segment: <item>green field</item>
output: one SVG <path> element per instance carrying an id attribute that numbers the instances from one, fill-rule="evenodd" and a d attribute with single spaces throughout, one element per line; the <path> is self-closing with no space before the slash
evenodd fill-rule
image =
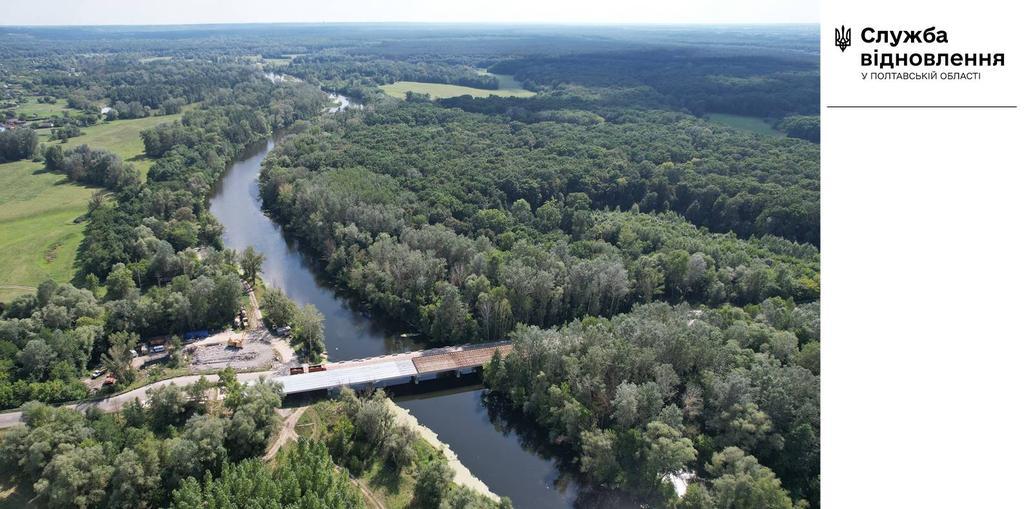
<path id="1" fill-rule="evenodd" d="M 64 145 L 69 148 L 84 144 L 88 145 L 92 148 L 101 148 L 111 151 L 126 161 L 131 163 L 145 175 L 152 164 L 144 155 L 144 147 L 140 135 L 141 131 L 155 126 L 162 123 L 172 122 L 181 118 L 181 114 L 157 116 L 135 119 L 106 122 L 82 129 L 82 136 L 72 138 Z M 49 135 L 49 130 L 40 130 L 41 141 L 45 141 Z"/>
<path id="2" fill-rule="evenodd" d="M 67 99 L 60 98 L 53 104 L 39 103 L 36 97 L 30 97 L 28 101 L 18 105 L 15 109 L 15 115 L 25 114 L 29 119 L 42 118 L 48 118 L 52 116 L 61 116 L 64 111 L 71 111 L 67 106 Z"/>
<path id="3" fill-rule="evenodd" d="M 49 278 L 59 282 L 69 281 L 73 275 L 73 263 L 77 246 L 83 237 L 84 223 L 75 224 L 73 220 L 87 212 L 87 204 L 93 190 L 79 185 L 68 183 L 65 176 L 42 171 L 42 164 L 28 161 L 0 164 L 0 259 L 0 301 L 7 301 L 17 295 L 33 292 L 37 284 Z"/>
<path id="4" fill-rule="evenodd" d="M 456 85 L 418 82 L 402 81 L 380 87 L 387 95 L 401 99 L 405 98 L 406 92 L 410 91 L 415 93 L 428 94 L 434 99 L 456 97 L 464 95 L 470 95 L 474 97 L 487 97 L 491 95 L 503 97 L 531 97 L 536 93 L 522 88 L 520 83 L 510 76 L 502 75 L 493 75 L 498 77 L 500 88 L 496 90 L 481 89 Z"/>
<path id="5" fill-rule="evenodd" d="M 774 129 L 769 121 L 763 118 L 717 113 L 710 113 L 706 116 L 712 122 L 738 129 L 769 136 L 781 137 L 785 134 Z"/>
<path id="6" fill-rule="evenodd" d="M 74 224 L 75 219 L 86 213 L 88 201 L 95 189 L 68 182 L 64 176 L 43 171 L 43 164 L 25 160 L 0 165 L 0 301 L 7 301 L 18 295 L 33 292 L 39 283 L 49 278 L 59 282 L 69 282 L 73 275 L 73 264 L 77 247 L 82 240 L 85 223 Z M 153 162 L 143 156 L 143 146 L 139 133 L 144 129 L 180 118 L 180 114 L 110 122 L 82 129 L 84 135 L 70 139 L 65 146 L 69 148 L 82 144 L 109 150 L 136 166 L 145 174 Z M 45 140 L 48 132 L 41 130 L 40 137 Z"/>

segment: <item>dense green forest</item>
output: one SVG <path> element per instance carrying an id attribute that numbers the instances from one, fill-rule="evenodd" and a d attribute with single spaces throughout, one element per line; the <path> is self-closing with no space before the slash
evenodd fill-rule
<path id="1" fill-rule="evenodd" d="M 816 144 L 817 61 L 788 55 L 773 59 L 688 49 L 513 57 L 490 65 L 491 72 L 513 74 L 540 94 L 531 98 L 469 98 L 399 102 L 365 95 L 371 107 L 320 121 L 280 144 L 265 162 L 261 182 L 264 206 L 321 259 L 329 277 L 379 311 L 410 323 L 441 344 L 512 337 L 514 353 L 489 365 L 486 381 L 494 399 L 532 419 L 590 481 L 682 507 L 783 507 L 818 502 L 818 428 L 819 160 Z M 793 138 L 763 136 L 712 125 L 692 115 L 710 111 L 774 118 Z M 664 476 L 688 470 L 703 480 L 673 503 Z M 349 67 L 348 83 L 387 81 L 380 68 Z M 309 58 L 296 61 L 308 79 L 331 78 L 331 66 L 320 72 Z"/>
<path id="2" fill-rule="evenodd" d="M 79 221 L 86 223 L 69 285 L 49 281 L 0 307 L 0 408 L 23 406 L 26 425 L 5 433 L 0 451 L 11 473 L 32 483 L 41 503 L 54 507 L 231 507 L 238 498 L 269 506 L 312 502 L 359 507 L 364 499 L 348 477 L 371 469 L 378 458 L 416 482 L 414 500 L 420 507 L 489 507 L 498 505 L 454 484 L 446 464 L 413 444 L 411 431 L 390 421 L 380 398 L 343 394 L 327 404 L 334 419 L 323 436 L 301 443 L 267 464 L 258 460 L 279 424 L 280 393 L 270 384 L 242 385 L 228 372 L 220 380 L 223 403 L 208 399 L 203 386 L 153 389 L 147 402 L 110 415 L 44 406 L 88 397 L 84 374 L 105 367 L 124 388 L 137 376 L 129 352 L 142 338 L 229 325 L 244 295 L 240 270 L 251 283 L 259 272 L 259 256 L 222 249 L 222 227 L 209 212 L 208 199 L 227 168 L 250 144 L 288 132 L 264 162 L 259 186 L 265 209 L 315 261 L 330 283 L 383 317 L 410 325 L 435 345 L 511 339 L 515 348 L 484 370 L 489 403 L 527 420 L 581 478 L 595 486 L 627 492 L 650 506 L 701 508 L 818 507 L 820 226 L 817 33 L 804 27 L 753 28 L 727 35 L 701 28 L 604 30 L 599 27 L 494 27 L 484 33 L 471 27 L 365 26 L 280 26 L 191 27 L 178 32 L 146 27 L 0 28 L 0 111 L 11 128 L 0 133 L 0 162 L 34 160 L 42 170 L 97 189 Z M 512 75 L 537 95 L 528 98 L 411 96 L 407 102 L 388 97 L 377 87 L 401 80 L 497 89 L 497 75 Z M 323 315 L 271 288 L 264 296 L 269 325 L 304 323 L 319 333 L 300 340 L 309 359 L 323 352 Z M 77 138 L 91 128 L 164 115 L 133 138 L 143 152 L 131 160 Z M 707 122 L 708 112 L 753 116 L 786 135 L 768 136 Z M 362 108 L 327 115 L 327 90 L 362 99 Z M 684 497 L 674 495 L 668 479 L 685 475 L 690 481 Z M 269 71 L 303 80 L 266 79 Z"/>

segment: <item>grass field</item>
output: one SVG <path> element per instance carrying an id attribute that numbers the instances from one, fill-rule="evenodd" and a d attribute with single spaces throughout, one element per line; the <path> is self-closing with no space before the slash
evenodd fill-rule
<path id="1" fill-rule="evenodd" d="M 34 292 L 39 283 L 49 278 L 59 282 L 68 282 L 72 278 L 75 253 L 83 237 L 85 223 L 74 224 L 75 219 L 86 213 L 88 201 L 95 189 L 68 182 L 64 176 L 43 171 L 43 165 L 26 160 L 0 164 L 0 302 L 9 300 L 17 295 Z M 65 146 L 69 148 L 82 144 L 109 150 L 136 166 L 144 174 L 153 163 L 143 156 L 143 145 L 138 134 L 144 129 L 177 119 L 180 115 L 167 116 L 117 121 L 84 128 L 82 136 L 73 138 Z M 41 131 L 40 135 L 44 140 L 47 133 Z"/>
<path id="2" fill-rule="evenodd" d="M 75 252 L 83 237 L 84 223 L 74 224 L 75 219 L 86 213 L 88 200 L 94 190 L 80 185 L 68 183 L 65 176 L 42 171 L 42 164 L 28 161 L 0 164 L 0 301 L 7 301 L 18 295 L 33 292 L 39 283 L 49 278 L 59 282 L 67 282 L 72 278 Z"/>
<path id="3" fill-rule="evenodd" d="M 67 102 L 64 98 L 57 99 L 57 102 L 53 104 L 39 103 L 36 97 L 32 97 L 25 103 L 19 104 L 15 109 L 15 115 L 25 114 L 29 119 L 42 118 L 48 118 L 51 116 L 61 116 L 64 111 L 70 111 L 67 106 Z"/>
<path id="4" fill-rule="evenodd" d="M 411 91 L 415 93 L 428 94 L 434 99 L 447 98 L 468 95 L 475 97 L 487 97 L 491 95 L 503 97 L 533 97 L 534 92 L 521 88 L 521 84 L 510 76 L 502 75 L 493 75 L 498 77 L 500 88 L 496 90 L 481 89 L 456 85 L 418 82 L 402 81 L 380 87 L 387 95 L 401 99 L 405 98 L 406 92 Z"/>
<path id="5" fill-rule="evenodd" d="M 69 148 L 84 144 L 94 148 L 101 148 L 111 151 L 140 170 L 144 177 L 153 162 L 144 156 L 144 147 L 140 135 L 141 131 L 155 126 L 162 123 L 172 122 L 181 118 L 181 113 L 176 115 L 158 116 L 102 123 L 82 129 L 82 136 L 72 138 L 64 145 Z M 45 141 L 49 137 L 49 132 L 40 130 L 41 141 Z"/>
<path id="6" fill-rule="evenodd" d="M 709 113 L 708 118 L 711 122 L 759 134 L 778 137 L 784 136 L 784 133 L 774 129 L 771 123 L 764 119 L 756 117 L 752 117 L 729 114 L 713 113 Z"/>

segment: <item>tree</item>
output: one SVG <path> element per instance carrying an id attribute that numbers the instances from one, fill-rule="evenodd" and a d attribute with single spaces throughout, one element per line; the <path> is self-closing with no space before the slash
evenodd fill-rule
<path id="1" fill-rule="evenodd" d="M 102 365 L 116 380 L 118 384 L 127 385 L 133 383 L 135 376 L 135 370 L 132 364 L 132 350 L 139 342 L 138 333 L 116 332 L 108 336 L 109 349 L 101 358 Z"/>
<path id="2" fill-rule="evenodd" d="M 249 459 L 236 463 L 227 463 L 221 475 L 216 478 L 208 473 L 202 483 L 193 478 L 186 479 L 172 494 L 170 508 L 175 509 L 192 509 L 198 507 L 209 509 L 235 509 L 242 503 L 249 507 L 330 508 L 362 509 L 364 505 L 363 498 L 357 488 L 349 480 L 346 472 L 335 467 L 325 445 L 301 438 L 296 445 L 282 452 L 276 459 L 276 466 L 271 467 L 257 459 Z"/>
<path id="3" fill-rule="evenodd" d="M 680 471 L 696 459 L 697 453 L 690 439 L 684 438 L 679 431 L 664 423 L 657 421 L 647 423 L 644 439 L 646 443 L 645 455 L 646 465 L 652 472 L 651 478 L 659 479 L 666 474 L 675 473 Z"/>
<path id="4" fill-rule="evenodd" d="M 194 415 L 189 419 L 184 428 L 183 437 L 197 446 L 193 459 L 198 465 L 200 471 L 207 471 L 217 472 L 227 457 L 227 451 L 225 444 L 227 421 L 215 415 Z"/>
<path id="5" fill-rule="evenodd" d="M 281 394 L 279 385 L 261 380 L 260 382 L 244 386 L 234 409 L 227 432 L 227 444 L 232 457 L 238 459 L 262 455 L 280 424 L 281 419 L 275 410 L 281 406 Z"/>
<path id="6" fill-rule="evenodd" d="M 44 379 L 48 376 L 50 368 L 56 357 L 56 354 L 51 347 L 44 339 L 33 339 L 28 342 L 17 355 L 18 362 L 27 376 L 36 380 Z"/>
<path id="7" fill-rule="evenodd" d="M 173 383 L 147 389 L 147 394 L 149 410 L 153 427 L 158 430 L 168 427 L 177 426 L 185 422 L 188 416 L 188 396 L 183 388 Z"/>
<path id="8" fill-rule="evenodd" d="M 297 307 L 293 301 L 280 289 L 275 287 L 267 288 L 260 305 L 260 309 L 264 318 L 268 321 L 271 327 L 279 327 L 287 325 L 292 322 L 297 311 Z"/>
<path id="9" fill-rule="evenodd" d="M 414 487 L 414 500 L 421 507 L 428 508 L 439 507 L 441 503 L 446 497 L 454 477 L 454 472 L 444 461 L 436 460 L 427 463 L 420 471 Z"/>
<path id="10" fill-rule="evenodd" d="M 615 433 L 609 430 L 599 430 L 597 431 L 586 431 L 582 433 L 581 470 L 600 482 L 611 482 L 621 470 L 615 454 Z"/>
<path id="11" fill-rule="evenodd" d="M 110 484 L 109 507 L 120 509 L 132 509 L 150 506 L 149 502 L 159 485 L 158 460 L 154 462 L 146 462 L 134 449 L 123 449 L 113 460 L 113 471 Z"/>
<path id="12" fill-rule="evenodd" d="M 258 253 L 251 245 L 245 248 L 239 259 L 239 264 L 242 269 L 244 279 L 254 285 L 257 277 L 265 260 L 265 256 L 261 253 Z"/>
<path id="13" fill-rule="evenodd" d="M 712 481 L 713 492 L 717 507 L 723 509 L 789 509 L 793 507 L 793 502 L 779 480 L 771 470 L 759 464 L 757 459 L 744 453 L 740 448 L 729 447 L 711 457 L 712 461 L 707 467 L 709 473 L 716 478 Z"/>
<path id="14" fill-rule="evenodd" d="M 79 447 L 63 444 L 58 453 L 43 471 L 42 476 L 34 485 L 34 490 L 52 507 L 78 507 L 82 508 L 96 506 L 107 497 L 106 489 L 114 470 L 108 463 L 101 446 Z"/>
<path id="15" fill-rule="evenodd" d="M 22 128 L 0 131 L 0 163 L 29 158 L 34 154 L 38 144 L 38 138 L 32 129 Z"/>
<path id="16" fill-rule="evenodd" d="M 108 300 L 118 300 L 127 298 L 133 291 L 137 289 L 132 272 L 122 263 L 116 263 L 107 278 L 107 294 L 106 296 Z"/>
<path id="17" fill-rule="evenodd" d="M 447 283 L 439 283 L 439 296 L 433 304 L 425 307 L 422 313 L 426 322 L 430 325 L 429 329 L 430 335 L 434 340 L 447 344 L 456 344 L 464 342 L 475 335 L 476 325 L 468 308 L 463 301 L 457 288 Z"/>
<path id="18" fill-rule="evenodd" d="M 319 363 L 325 348 L 324 339 L 324 317 L 314 305 L 306 304 L 297 310 L 293 319 L 293 337 L 303 349 L 306 359 Z"/>
<path id="19" fill-rule="evenodd" d="M 392 432 L 394 424 L 394 417 L 386 401 L 386 395 L 381 391 L 375 391 L 372 398 L 363 402 L 359 407 L 354 420 L 357 429 L 365 442 L 369 445 L 371 450 L 376 450 L 382 446 L 387 438 Z"/>
<path id="20" fill-rule="evenodd" d="M 385 458 L 400 471 L 413 462 L 416 452 L 413 446 L 417 439 L 417 435 L 415 431 L 408 426 L 403 425 L 393 426 L 391 431 L 386 437 L 382 446 Z"/>

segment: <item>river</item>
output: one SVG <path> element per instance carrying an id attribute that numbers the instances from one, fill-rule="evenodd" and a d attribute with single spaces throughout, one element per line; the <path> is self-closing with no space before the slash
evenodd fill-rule
<path id="1" fill-rule="evenodd" d="M 405 330 L 375 319 L 332 290 L 318 275 L 317 266 L 262 210 L 257 181 L 262 162 L 275 143 L 274 139 L 250 148 L 231 166 L 218 186 L 210 204 L 210 211 L 224 227 L 223 240 L 226 247 L 239 251 L 251 246 L 266 257 L 261 274 L 268 285 L 278 287 L 299 304 L 314 304 L 325 317 L 326 346 L 330 360 L 334 361 L 367 357 L 422 348 L 411 340 L 399 337 Z M 539 441 L 527 437 L 485 404 L 480 380 L 467 377 L 461 380 L 441 380 L 424 383 L 413 392 L 396 391 L 396 402 L 408 410 L 450 446 L 464 464 L 496 494 L 510 497 L 515 506 L 525 508 L 559 508 L 601 505 L 579 499 L 579 487 L 550 454 L 540 452 Z"/>

